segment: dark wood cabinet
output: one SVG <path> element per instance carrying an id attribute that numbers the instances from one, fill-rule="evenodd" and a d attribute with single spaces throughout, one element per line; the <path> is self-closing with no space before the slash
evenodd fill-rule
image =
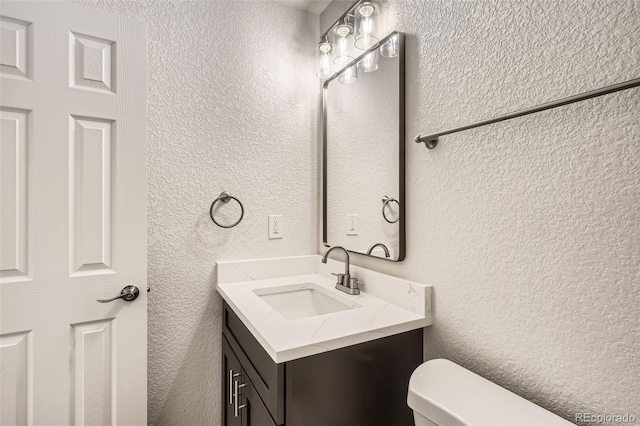
<path id="1" fill-rule="evenodd" d="M 248 378 L 247 372 L 243 368 L 224 335 L 222 341 L 222 359 L 224 380 L 223 389 L 222 411 L 223 425 L 228 426 L 276 426 L 276 425 L 252 383 Z"/>
<path id="2" fill-rule="evenodd" d="M 374 426 L 392 426 L 413 425 L 413 413 L 406 403 L 408 384 L 411 373 L 422 363 L 423 338 L 421 329 L 407 332 L 279 364 L 275 363 L 226 303 L 223 305 L 223 403 L 222 418 L 224 426 Z M 233 398 L 236 382 L 239 387 L 237 400 Z M 238 404 L 238 417 L 235 416 L 234 404 Z"/>

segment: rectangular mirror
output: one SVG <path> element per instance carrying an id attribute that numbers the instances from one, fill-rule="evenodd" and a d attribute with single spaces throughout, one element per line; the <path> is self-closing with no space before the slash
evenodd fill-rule
<path id="1" fill-rule="evenodd" d="M 378 44 L 355 59 L 355 65 L 346 68 L 325 82 L 323 88 L 323 237 L 325 246 L 342 246 L 351 252 L 400 262 L 405 256 L 405 201 L 404 162 L 405 158 L 404 77 L 404 33 L 393 32 Z"/>

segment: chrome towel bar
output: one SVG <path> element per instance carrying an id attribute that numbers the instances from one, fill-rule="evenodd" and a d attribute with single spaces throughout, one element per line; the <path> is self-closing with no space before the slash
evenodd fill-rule
<path id="1" fill-rule="evenodd" d="M 432 149 L 436 147 L 440 136 L 447 135 L 515 118 L 566 105 L 624 90 L 640 86 L 640 78 L 636 78 L 631 80 L 608 86 L 595 90 L 550 102 L 531 108 L 525 109 L 501 116 L 481 121 L 468 125 L 462 126 L 439 132 L 423 135 L 418 135 L 415 139 L 415 143 L 424 143 L 427 148 Z"/>

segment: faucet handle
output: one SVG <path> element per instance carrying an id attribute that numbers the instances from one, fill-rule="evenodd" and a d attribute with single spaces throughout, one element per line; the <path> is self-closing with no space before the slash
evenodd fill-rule
<path id="1" fill-rule="evenodd" d="M 348 282 L 348 287 L 355 289 L 358 289 L 360 285 L 361 286 L 364 285 L 364 282 L 360 281 L 355 277 L 351 278 L 350 278 Z"/>
<path id="2" fill-rule="evenodd" d="M 345 276 L 347 279 L 346 281 L 349 282 L 349 276 L 348 274 L 334 273 L 330 273 L 333 275 L 337 277 L 337 284 L 345 285 Z"/>

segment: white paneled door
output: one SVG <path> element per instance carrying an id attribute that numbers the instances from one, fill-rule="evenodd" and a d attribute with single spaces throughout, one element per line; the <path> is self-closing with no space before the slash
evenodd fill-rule
<path id="1" fill-rule="evenodd" d="M 146 168 L 146 29 L 145 24 L 65 2 L 0 2 L 0 180 L 0 425 L 111 425 L 146 425 Z M 96 300 L 116 297 L 126 286 L 136 286 L 140 291 L 136 300 L 100 303 Z"/>

